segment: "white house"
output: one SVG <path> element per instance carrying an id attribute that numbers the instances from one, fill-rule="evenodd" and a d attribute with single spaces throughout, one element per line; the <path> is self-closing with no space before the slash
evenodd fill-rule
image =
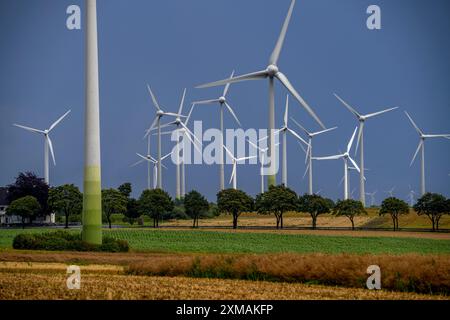
<path id="1" fill-rule="evenodd" d="M 0 187 L 0 225 L 21 224 L 22 220 L 20 216 L 6 216 L 6 209 L 9 205 L 8 196 L 8 189 L 5 187 Z M 45 223 L 49 224 L 51 223 L 55 223 L 55 216 L 53 213 L 44 217 L 38 217 L 32 221 L 35 223 Z M 25 223 L 29 223 L 28 219 L 26 219 Z"/>

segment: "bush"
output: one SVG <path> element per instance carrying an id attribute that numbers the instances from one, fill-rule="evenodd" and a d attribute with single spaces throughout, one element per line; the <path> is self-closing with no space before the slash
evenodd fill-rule
<path id="1" fill-rule="evenodd" d="M 58 231 L 54 232 L 51 232 L 39 234 L 18 234 L 13 241 L 13 249 L 60 251 L 88 251 L 111 252 L 129 252 L 129 247 L 128 242 L 124 240 L 120 240 L 108 237 L 104 237 L 103 240 L 102 245 L 96 245 L 90 244 L 82 240 L 81 234 L 73 234 L 62 231 Z"/>

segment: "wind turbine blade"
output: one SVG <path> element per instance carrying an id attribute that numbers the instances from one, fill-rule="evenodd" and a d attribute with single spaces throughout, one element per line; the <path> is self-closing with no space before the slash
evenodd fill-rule
<path id="1" fill-rule="evenodd" d="M 350 157 L 348 157 L 348 158 L 358 172 L 360 172 L 360 169 L 356 162 Z"/>
<path id="2" fill-rule="evenodd" d="M 229 156 L 234 160 L 235 159 L 234 156 L 228 148 L 224 145 L 223 146 L 223 147 L 226 151 Z"/>
<path id="3" fill-rule="evenodd" d="M 295 123 L 293 124 L 295 124 L 309 136 L 310 134 L 301 124 L 292 117 L 289 118 Z"/>
<path id="4" fill-rule="evenodd" d="M 311 151 L 311 139 L 308 144 L 308 146 L 305 157 L 305 165 L 308 161 L 308 157 Z"/>
<path id="5" fill-rule="evenodd" d="M 306 155 L 307 151 L 308 150 L 306 150 L 301 142 L 297 140 L 298 143 L 301 148 Z"/>
<path id="6" fill-rule="evenodd" d="M 142 159 L 136 162 L 131 165 L 130 166 L 130 167 L 134 167 L 144 162 L 145 160 Z"/>
<path id="7" fill-rule="evenodd" d="M 150 161 L 150 159 L 146 157 L 139 153 L 136 153 L 136 155 L 137 155 L 141 158 L 146 161 Z"/>
<path id="8" fill-rule="evenodd" d="M 230 185 L 236 173 L 236 162 L 233 162 L 233 167 L 232 174 L 231 174 L 229 183 Z"/>
<path id="9" fill-rule="evenodd" d="M 342 155 L 332 155 L 334 156 L 318 157 L 313 157 L 314 160 L 333 160 L 340 159 L 344 156 Z"/>
<path id="10" fill-rule="evenodd" d="M 144 139 L 147 138 L 147 137 L 150 133 L 155 127 L 157 123 L 158 119 L 158 116 L 156 116 L 150 127 L 146 130 L 146 132 L 144 136 Z"/>
<path id="11" fill-rule="evenodd" d="M 164 112 L 163 115 L 170 116 L 179 117 L 186 118 L 186 116 L 180 114 L 169 112 Z"/>
<path id="12" fill-rule="evenodd" d="M 191 136 L 201 145 L 202 145 L 202 143 L 191 131 L 183 122 L 180 122 L 181 126 L 185 129 L 187 133 Z M 192 142 L 194 143 L 193 140 Z"/>
<path id="13" fill-rule="evenodd" d="M 223 93 L 223 97 L 226 97 L 228 91 L 231 84 L 232 83 L 227 83 L 225 86 Z M 234 75 L 235 71 L 233 70 L 231 74 L 230 79 L 232 79 Z"/>
<path id="14" fill-rule="evenodd" d="M 312 133 L 311 132 L 311 136 L 314 136 L 324 133 L 337 129 L 339 127 L 334 127 L 320 131 Z"/>
<path id="15" fill-rule="evenodd" d="M 157 160 L 150 155 L 149 156 L 149 157 L 152 163 L 153 162 L 155 164 L 157 164 Z"/>
<path id="16" fill-rule="evenodd" d="M 284 116 L 284 126 L 288 127 L 287 126 L 288 120 L 288 115 L 289 99 L 289 95 L 286 95 L 285 113 Z"/>
<path id="17" fill-rule="evenodd" d="M 239 125 L 240 126 L 242 126 L 239 120 L 231 107 L 228 103 L 228 102 L 225 101 L 225 105 L 234 118 L 235 120 Z"/>
<path id="18" fill-rule="evenodd" d="M 161 162 L 170 156 L 171 156 L 172 152 L 171 152 L 167 154 L 161 158 Z"/>
<path id="19" fill-rule="evenodd" d="M 423 133 L 416 124 L 410 116 L 406 110 L 405 112 L 406 116 L 407 116 L 411 123 L 419 134 L 419 135 L 423 135 Z"/>
<path id="20" fill-rule="evenodd" d="M 339 186 L 342 185 L 342 184 L 344 180 L 345 176 L 342 176 L 342 177 L 339 183 Z"/>
<path id="21" fill-rule="evenodd" d="M 279 36 L 277 42 L 269 60 L 269 64 L 271 64 L 276 65 L 278 61 L 283 45 L 287 31 L 292 14 L 295 3 L 295 0 L 292 0 L 291 4 L 286 17 Z"/>
<path id="22" fill-rule="evenodd" d="M 288 132 L 289 132 L 295 137 L 299 140 L 306 145 L 309 145 L 304 139 L 299 136 L 296 132 L 289 128 L 287 128 Z"/>
<path id="23" fill-rule="evenodd" d="M 212 99 L 208 100 L 204 100 L 198 101 L 193 102 L 193 104 L 201 105 L 208 104 L 218 103 L 219 101 L 219 99 Z"/>
<path id="24" fill-rule="evenodd" d="M 302 178 L 302 181 L 304 179 L 308 171 L 309 167 L 309 162 L 308 165 L 306 167 L 304 174 Z"/>
<path id="25" fill-rule="evenodd" d="M 428 134 L 423 136 L 426 138 L 445 138 L 449 139 L 450 138 L 450 134 Z"/>
<path id="26" fill-rule="evenodd" d="M 165 169 L 169 169 L 163 164 L 160 165 Z"/>
<path id="27" fill-rule="evenodd" d="M 186 132 L 186 134 L 184 135 L 193 145 L 196 150 L 200 153 L 202 152 L 201 150 L 191 137 L 191 133 L 190 132 Z"/>
<path id="28" fill-rule="evenodd" d="M 204 88 L 218 86 L 224 85 L 228 83 L 234 83 L 244 81 L 265 79 L 268 75 L 267 71 L 265 70 L 261 70 L 263 71 L 259 71 L 227 79 L 217 81 L 197 86 L 196 88 Z"/>
<path id="29" fill-rule="evenodd" d="M 340 98 L 335 92 L 334 95 L 345 107 L 359 119 L 361 116 L 357 111 L 341 98 Z"/>
<path id="30" fill-rule="evenodd" d="M 256 149 L 262 152 L 263 152 L 263 150 L 255 144 L 252 142 L 247 138 L 248 143 Z"/>
<path id="31" fill-rule="evenodd" d="M 295 89 L 284 74 L 280 72 L 278 72 L 275 76 L 300 103 L 306 110 L 315 120 L 323 129 L 327 129 L 326 128 L 322 122 L 315 113 L 312 109 L 303 99 Z"/>
<path id="32" fill-rule="evenodd" d="M 186 87 L 183 92 L 182 98 L 180 104 L 179 108 L 178 113 L 177 115 L 181 115 L 182 113 L 182 111 L 184 103 L 186 92 Z"/>
<path id="33" fill-rule="evenodd" d="M 188 123 L 194 108 L 195 104 L 193 103 L 191 107 L 187 117 L 185 121 L 184 122 L 185 125 L 189 124 Z"/>
<path id="34" fill-rule="evenodd" d="M 359 128 L 357 127 L 356 127 L 350 140 L 347 146 L 347 153 L 349 153 L 353 143 L 357 129 Z"/>
<path id="35" fill-rule="evenodd" d="M 419 144 L 410 163 L 410 166 L 412 166 L 412 164 L 413 164 L 416 157 L 419 151 L 423 144 L 423 140 L 420 140 Z"/>
<path id="36" fill-rule="evenodd" d="M 355 156 L 357 152 L 357 149 L 358 151 L 360 141 L 362 134 L 363 127 L 360 124 L 359 129 L 358 135 L 357 142 L 355 150 Z"/>
<path id="37" fill-rule="evenodd" d="M 64 119 L 71 111 L 72 110 L 68 110 L 67 112 L 58 119 L 50 126 L 48 130 L 49 132 Z"/>
<path id="38" fill-rule="evenodd" d="M 17 124 L 14 124 L 12 125 L 26 130 L 29 131 L 36 133 L 40 133 L 44 134 L 45 132 L 42 130 L 32 128 Z"/>
<path id="39" fill-rule="evenodd" d="M 147 88 L 150 94 L 153 104 L 158 111 L 162 110 L 161 109 L 154 94 L 153 93 L 149 85 L 147 83 Z"/>
<path id="40" fill-rule="evenodd" d="M 236 159 L 236 162 L 243 161 L 256 158 L 256 156 L 247 156 L 249 157 L 244 157 Z"/>
<path id="41" fill-rule="evenodd" d="M 50 135 L 46 135 L 46 138 L 48 142 L 48 144 L 52 158 L 54 165 L 56 166 L 55 156 L 54 153 L 52 142 L 49 136 Z"/>
<path id="42" fill-rule="evenodd" d="M 364 117 L 367 119 L 375 116 L 380 115 L 387 112 L 397 109 L 399 107 L 394 107 L 392 108 L 386 109 L 381 111 L 365 115 Z"/>

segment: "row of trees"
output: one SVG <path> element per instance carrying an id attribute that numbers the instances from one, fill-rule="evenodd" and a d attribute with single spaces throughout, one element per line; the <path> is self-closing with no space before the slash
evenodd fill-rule
<path id="1" fill-rule="evenodd" d="M 351 199 L 334 201 L 317 195 L 306 195 L 299 196 L 292 190 L 282 185 L 270 187 L 268 191 L 257 195 L 254 199 L 243 191 L 234 189 L 221 190 L 217 195 L 217 208 L 219 213 L 227 213 L 232 215 L 233 229 L 238 227 L 238 218 L 242 213 L 255 211 L 265 215 L 273 214 L 276 219 L 276 228 L 283 228 L 283 214 L 290 211 L 307 213 L 311 216 L 313 230 L 317 225 L 317 220 L 320 215 L 330 213 L 336 216 L 345 216 L 350 220 L 353 230 L 355 217 L 367 214 L 361 202 Z M 184 214 L 193 219 L 193 227 L 198 227 L 199 218 L 206 215 L 213 205 L 209 203 L 198 191 L 190 191 L 183 200 L 173 200 L 168 193 L 160 189 L 144 190 L 138 199 L 131 198 L 132 188 L 130 183 L 124 183 L 116 189 L 112 188 L 102 190 L 102 204 L 104 218 L 111 229 L 113 214 L 123 214 L 126 221 L 132 224 L 143 215 L 149 216 L 153 221 L 153 226 L 158 227 L 161 220 L 166 213 L 182 210 Z M 8 197 L 11 203 L 7 210 L 7 215 L 17 215 L 21 217 L 23 225 L 26 219 L 32 222 L 34 218 L 53 212 L 59 213 L 65 217 L 65 226 L 68 227 L 70 216 L 81 215 L 83 196 L 77 186 L 69 184 L 51 188 L 41 179 L 32 173 L 20 173 L 16 182 L 8 187 Z M 450 214 L 450 200 L 439 194 L 427 193 L 419 199 L 413 207 L 417 214 L 427 216 L 431 221 L 433 231 L 439 229 L 439 222 L 444 214 Z M 399 216 L 409 213 L 410 209 L 405 201 L 392 197 L 383 200 L 378 215 L 390 215 L 394 230 L 398 229 Z"/>

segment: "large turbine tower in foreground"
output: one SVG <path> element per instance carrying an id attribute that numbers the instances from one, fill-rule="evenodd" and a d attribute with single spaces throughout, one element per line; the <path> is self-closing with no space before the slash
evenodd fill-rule
<path id="1" fill-rule="evenodd" d="M 102 238 L 101 222 L 102 214 L 101 183 L 100 142 L 99 94 L 98 65 L 97 30 L 96 0 L 86 0 L 86 60 L 86 85 L 85 118 L 85 139 L 84 150 L 85 154 L 84 175 L 83 205 L 82 222 L 82 239 L 88 243 L 97 244 L 102 244 Z"/>

